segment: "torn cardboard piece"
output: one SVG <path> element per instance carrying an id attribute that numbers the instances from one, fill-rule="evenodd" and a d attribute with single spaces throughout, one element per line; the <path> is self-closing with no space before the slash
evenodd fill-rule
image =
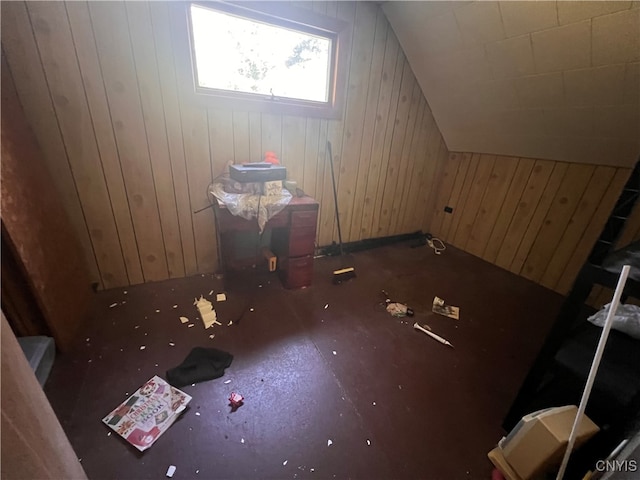
<path id="1" fill-rule="evenodd" d="M 217 316 L 215 311 L 211 302 L 207 300 L 202 296 L 198 299 L 194 299 L 194 304 L 197 308 L 201 316 L 205 329 L 207 329 L 214 325 L 214 324 L 221 325 L 217 320 Z"/>
<path id="2" fill-rule="evenodd" d="M 444 300 L 436 296 L 434 297 L 432 311 L 435 313 L 454 319 L 459 320 L 459 312 L 460 308 L 455 306 L 446 305 Z"/>

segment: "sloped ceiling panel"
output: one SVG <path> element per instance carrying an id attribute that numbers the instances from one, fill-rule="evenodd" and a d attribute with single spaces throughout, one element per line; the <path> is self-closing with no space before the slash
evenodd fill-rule
<path id="1" fill-rule="evenodd" d="M 640 2 L 531 1 L 527 2 L 393 2 L 384 2 L 382 7 L 397 35 L 431 108 L 450 151 L 475 152 L 621 166 L 633 166 L 640 154 Z"/>

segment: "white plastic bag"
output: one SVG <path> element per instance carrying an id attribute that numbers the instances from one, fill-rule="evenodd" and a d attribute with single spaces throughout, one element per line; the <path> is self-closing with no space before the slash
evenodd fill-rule
<path id="1" fill-rule="evenodd" d="M 612 328 L 622 332 L 636 339 L 640 339 L 640 307 L 632 304 L 620 304 L 617 309 L 612 324 Z M 602 328 L 604 325 L 611 304 L 607 303 L 602 309 L 587 319 L 593 324 Z"/>

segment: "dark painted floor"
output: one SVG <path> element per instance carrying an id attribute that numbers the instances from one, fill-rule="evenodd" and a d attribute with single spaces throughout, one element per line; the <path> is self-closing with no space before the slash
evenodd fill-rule
<path id="1" fill-rule="evenodd" d="M 558 295 L 451 247 L 438 257 L 428 248 L 410 249 L 406 243 L 355 254 L 343 266 L 355 265 L 359 277 L 337 287 L 330 283 L 332 270 L 341 266 L 336 258 L 317 259 L 314 286 L 297 292 L 284 290 L 275 274 L 255 273 L 228 284 L 228 302 L 215 304 L 222 325 L 206 331 L 197 320 L 194 328 L 180 323 L 178 316 L 197 317 L 193 297 L 223 291 L 222 282 L 209 274 L 98 293 L 92 317 L 73 353 L 58 357 L 45 390 L 90 478 L 162 479 L 170 463 L 178 467 L 173 478 L 355 478 L 489 479 L 492 467 L 486 455 L 503 434 L 500 424 L 562 300 Z M 193 397 L 189 410 L 143 455 L 107 429 L 100 420 L 150 377 L 180 363 L 193 346 L 210 346 L 229 351 L 236 357 L 223 378 L 183 388 Z M 416 312 L 414 319 L 394 319 L 380 308 L 382 288 L 397 300 L 407 302 Z M 461 308 L 461 319 L 456 321 L 430 313 L 434 294 Z M 456 347 L 447 348 L 412 328 L 413 322 L 427 323 Z M 245 405 L 231 414 L 227 399 L 232 390 L 245 395 Z"/>

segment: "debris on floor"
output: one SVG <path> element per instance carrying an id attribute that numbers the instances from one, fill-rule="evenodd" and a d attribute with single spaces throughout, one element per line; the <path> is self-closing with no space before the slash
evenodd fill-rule
<path id="1" fill-rule="evenodd" d="M 178 305 L 173 305 L 173 308 L 176 309 L 178 308 Z"/>
<path id="2" fill-rule="evenodd" d="M 288 462 L 288 460 L 286 460 L 283 462 L 283 466 L 287 466 L 286 465 Z"/>
<path id="3" fill-rule="evenodd" d="M 331 439 L 330 438 L 327 442 L 327 446 L 331 446 L 333 443 Z"/>
<path id="4" fill-rule="evenodd" d="M 174 465 L 170 465 L 166 473 L 166 477 L 172 478 L 176 470 L 176 468 Z"/>
<path id="5" fill-rule="evenodd" d="M 329 304 L 325 304 L 324 309 L 327 309 L 329 306 Z"/>
<path id="6" fill-rule="evenodd" d="M 179 318 L 182 324 L 190 322 L 188 321 L 190 320 L 186 317 L 183 316 L 179 317 Z"/>
<path id="7" fill-rule="evenodd" d="M 171 342 L 169 342 L 169 346 L 174 347 L 175 345 L 175 343 Z"/>
<path id="8" fill-rule="evenodd" d="M 147 346 L 144 345 L 140 346 L 140 350 L 144 350 L 146 347 Z"/>
<path id="9" fill-rule="evenodd" d="M 334 351 L 332 351 L 333 355 L 337 355 L 337 353 L 334 349 Z"/>
<path id="10" fill-rule="evenodd" d="M 215 336 L 215 334 L 212 334 L 208 336 L 210 337 L 208 338 L 213 339 Z"/>
<path id="11" fill-rule="evenodd" d="M 244 398 L 241 394 L 234 392 L 232 392 L 229 398 L 229 401 L 232 408 L 232 412 L 233 412 L 243 405 Z"/>
<path id="12" fill-rule="evenodd" d="M 191 384 L 214 379 L 220 377 L 224 374 L 224 370 L 232 364 L 233 357 L 230 353 L 213 348 L 194 347 L 181 364 L 167 371 L 167 380 L 173 385 L 179 387 Z"/>
<path id="13" fill-rule="evenodd" d="M 409 307 L 405 304 L 398 302 L 393 302 L 390 297 L 388 293 L 384 290 L 381 291 L 385 298 L 386 310 L 389 314 L 395 317 L 403 317 L 407 316 L 411 317 L 414 316 L 414 311 Z"/>
<path id="14" fill-rule="evenodd" d="M 446 305 L 444 300 L 436 296 L 434 297 L 432 311 L 435 313 L 454 319 L 459 320 L 459 307 L 448 305 Z"/>
<path id="15" fill-rule="evenodd" d="M 188 328 L 191 328 L 195 326 L 194 324 L 190 324 L 189 323 Z"/>
<path id="16" fill-rule="evenodd" d="M 148 449 L 175 421 L 184 410 L 191 400 L 191 396 L 175 388 L 158 376 L 154 376 L 136 391 L 133 395 L 102 419 L 104 423 L 121 436 L 128 442 L 140 451 Z M 154 415 L 141 415 L 140 412 L 146 412 L 153 411 Z"/>
<path id="17" fill-rule="evenodd" d="M 371 444 L 371 442 L 368 438 L 366 441 L 368 446 L 372 445 Z"/>
<path id="18" fill-rule="evenodd" d="M 113 308 L 118 305 L 117 301 L 116 303 L 114 303 L 110 305 L 109 304 L 109 308 Z"/>
<path id="19" fill-rule="evenodd" d="M 216 301 L 221 302 L 227 301 L 226 300 L 226 294 L 224 293 L 220 293 L 216 294 Z"/>
<path id="20" fill-rule="evenodd" d="M 415 324 L 414 322 L 414 329 L 419 330 L 426 334 L 432 338 L 440 343 L 441 343 L 452 348 L 454 348 L 452 344 L 448 341 L 442 337 L 430 331 L 430 327 L 426 326 L 428 328 L 425 328 L 421 326 L 416 322 Z"/>
<path id="21" fill-rule="evenodd" d="M 207 300 L 202 296 L 198 299 L 194 299 L 194 304 L 198 310 L 201 316 L 205 329 L 207 329 L 214 325 L 214 324 L 221 325 L 217 320 L 217 316 L 215 311 L 211 302 Z"/>
<path id="22" fill-rule="evenodd" d="M 224 381 L 224 384 L 228 384 L 231 383 L 231 380 L 228 380 Z"/>

